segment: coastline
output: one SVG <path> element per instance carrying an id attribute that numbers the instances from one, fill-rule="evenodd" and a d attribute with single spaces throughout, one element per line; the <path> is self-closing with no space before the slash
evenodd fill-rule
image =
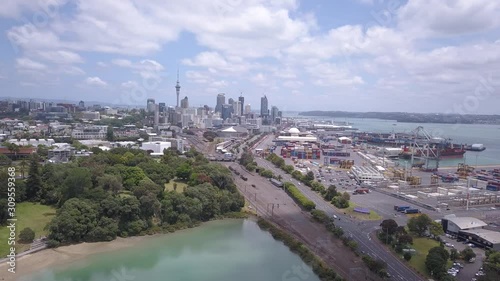
<path id="1" fill-rule="evenodd" d="M 129 248 L 158 237 L 190 230 L 196 229 L 207 224 L 231 220 L 247 219 L 256 221 L 255 216 L 250 215 L 246 218 L 225 218 L 204 222 L 197 226 L 192 228 L 186 228 L 177 230 L 173 232 L 158 233 L 151 235 L 136 236 L 124 238 L 118 237 L 114 241 L 88 243 L 87 242 L 54 248 L 47 249 L 31 254 L 26 255 L 21 257 L 16 260 L 16 273 L 10 273 L 7 271 L 8 267 L 7 263 L 0 264 L 0 281 L 16 281 L 47 268 L 52 268 L 60 266 L 67 265 L 84 260 L 96 254 L 106 253 Z"/>
<path id="2" fill-rule="evenodd" d="M 0 281 L 14 281 L 34 273 L 41 271 L 46 268 L 59 266 L 72 263 L 83 260 L 93 255 L 108 252 L 124 249 L 134 246 L 146 240 L 164 234 L 154 234 L 156 235 L 138 236 L 123 238 L 119 237 L 112 241 L 107 242 L 83 243 L 66 246 L 62 246 L 57 248 L 46 249 L 35 253 L 23 256 L 16 260 L 16 273 L 10 273 L 7 271 L 8 265 L 4 263 L 0 265 L 0 272 L 7 274 L 0 274 Z"/>

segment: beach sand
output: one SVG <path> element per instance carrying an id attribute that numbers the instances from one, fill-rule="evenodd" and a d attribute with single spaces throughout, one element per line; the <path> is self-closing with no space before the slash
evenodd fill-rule
<path id="1" fill-rule="evenodd" d="M 58 266 L 72 263 L 86 258 L 92 255 L 127 248 L 154 236 L 136 236 L 138 237 L 121 238 L 108 242 L 84 243 L 56 248 L 43 250 L 35 253 L 26 255 L 21 257 L 16 260 L 16 273 L 11 273 L 6 270 L 10 267 L 5 263 L 0 264 L 0 281 L 15 281 L 22 277 L 42 270 L 45 268 Z"/>

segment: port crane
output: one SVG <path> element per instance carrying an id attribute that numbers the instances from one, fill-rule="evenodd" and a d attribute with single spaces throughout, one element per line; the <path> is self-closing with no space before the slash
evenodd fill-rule
<path id="1" fill-rule="evenodd" d="M 440 155 L 440 149 L 441 143 L 434 143 L 433 138 L 422 126 L 418 126 L 417 128 L 412 131 L 413 138 L 413 142 L 411 144 L 411 166 L 413 167 L 415 159 L 419 159 L 424 161 L 425 165 L 425 171 L 437 171 L 439 167 Z M 438 147 L 431 147 L 431 144 L 434 144 Z M 431 161 L 435 164 L 431 168 Z"/>

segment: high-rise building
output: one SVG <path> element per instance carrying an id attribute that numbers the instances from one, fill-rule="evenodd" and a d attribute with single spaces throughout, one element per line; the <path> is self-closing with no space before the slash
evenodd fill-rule
<path id="1" fill-rule="evenodd" d="M 276 119 L 277 117 L 278 119 L 278 115 L 279 111 L 278 107 L 274 106 L 272 106 L 271 111 L 271 122 L 274 123 L 275 123 Z"/>
<path id="2" fill-rule="evenodd" d="M 224 120 L 228 119 L 226 118 L 231 118 L 232 110 L 232 105 L 228 104 L 223 104 L 222 107 L 221 118 Z"/>
<path id="3" fill-rule="evenodd" d="M 219 112 L 220 114 L 222 111 L 222 107 L 224 103 L 225 105 L 225 94 L 223 93 L 221 93 L 217 95 L 217 100 L 215 110 L 215 112 Z"/>
<path id="4" fill-rule="evenodd" d="M 80 101 L 78 106 L 80 110 L 84 110 L 85 109 L 85 105 L 84 101 Z"/>
<path id="5" fill-rule="evenodd" d="M 159 103 L 159 109 L 160 113 L 162 113 L 166 112 L 166 103 L 162 102 L 163 103 Z"/>
<path id="6" fill-rule="evenodd" d="M 154 112 L 155 110 L 155 99 L 150 99 L 152 98 L 148 99 L 147 100 L 147 111 L 150 112 Z"/>
<path id="7" fill-rule="evenodd" d="M 188 97 L 186 96 L 185 98 L 181 100 L 181 108 L 188 108 L 189 106 Z"/>
<path id="8" fill-rule="evenodd" d="M 175 87 L 176 89 L 176 99 L 177 97 L 176 102 L 177 100 L 176 105 L 177 109 L 179 106 L 179 99 L 180 91 L 181 87 L 179 81 L 179 72 L 177 69 L 177 82 Z"/>
<path id="9" fill-rule="evenodd" d="M 154 116 L 154 125 L 157 126 L 159 125 L 159 112 L 160 114 L 159 105 L 157 104 L 155 105 Z"/>
<path id="10" fill-rule="evenodd" d="M 240 110 L 240 115 L 243 115 L 244 113 L 244 96 L 243 98 L 242 93 L 238 99 L 239 103 L 240 103 L 240 107 L 239 112 Z"/>
<path id="11" fill-rule="evenodd" d="M 265 96 L 261 98 L 261 106 L 260 111 L 261 117 L 267 117 L 269 114 L 268 104 L 268 100 L 266 96 L 264 95 Z"/>
<path id="12" fill-rule="evenodd" d="M 251 113 L 251 105 L 249 104 L 248 103 L 245 107 L 244 114 L 245 112 L 245 116 L 246 115 Z"/>
<path id="13" fill-rule="evenodd" d="M 241 102 L 239 100 L 238 101 L 234 101 L 233 107 L 233 111 L 235 116 L 241 116 L 242 114 L 241 107 L 242 109 Z"/>

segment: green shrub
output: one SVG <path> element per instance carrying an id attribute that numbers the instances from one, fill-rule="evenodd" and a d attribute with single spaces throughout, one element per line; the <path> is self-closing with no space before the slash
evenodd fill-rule
<path id="1" fill-rule="evenodd" d="M 313 210 L 316 206 L 314 202 L 313 202 L 303 195 L 300 191 L 296 186 L 289 182 L 285 182 L 284 185 L 285 191 L 301 206 L 305 209 L 309 211 Z"/>

